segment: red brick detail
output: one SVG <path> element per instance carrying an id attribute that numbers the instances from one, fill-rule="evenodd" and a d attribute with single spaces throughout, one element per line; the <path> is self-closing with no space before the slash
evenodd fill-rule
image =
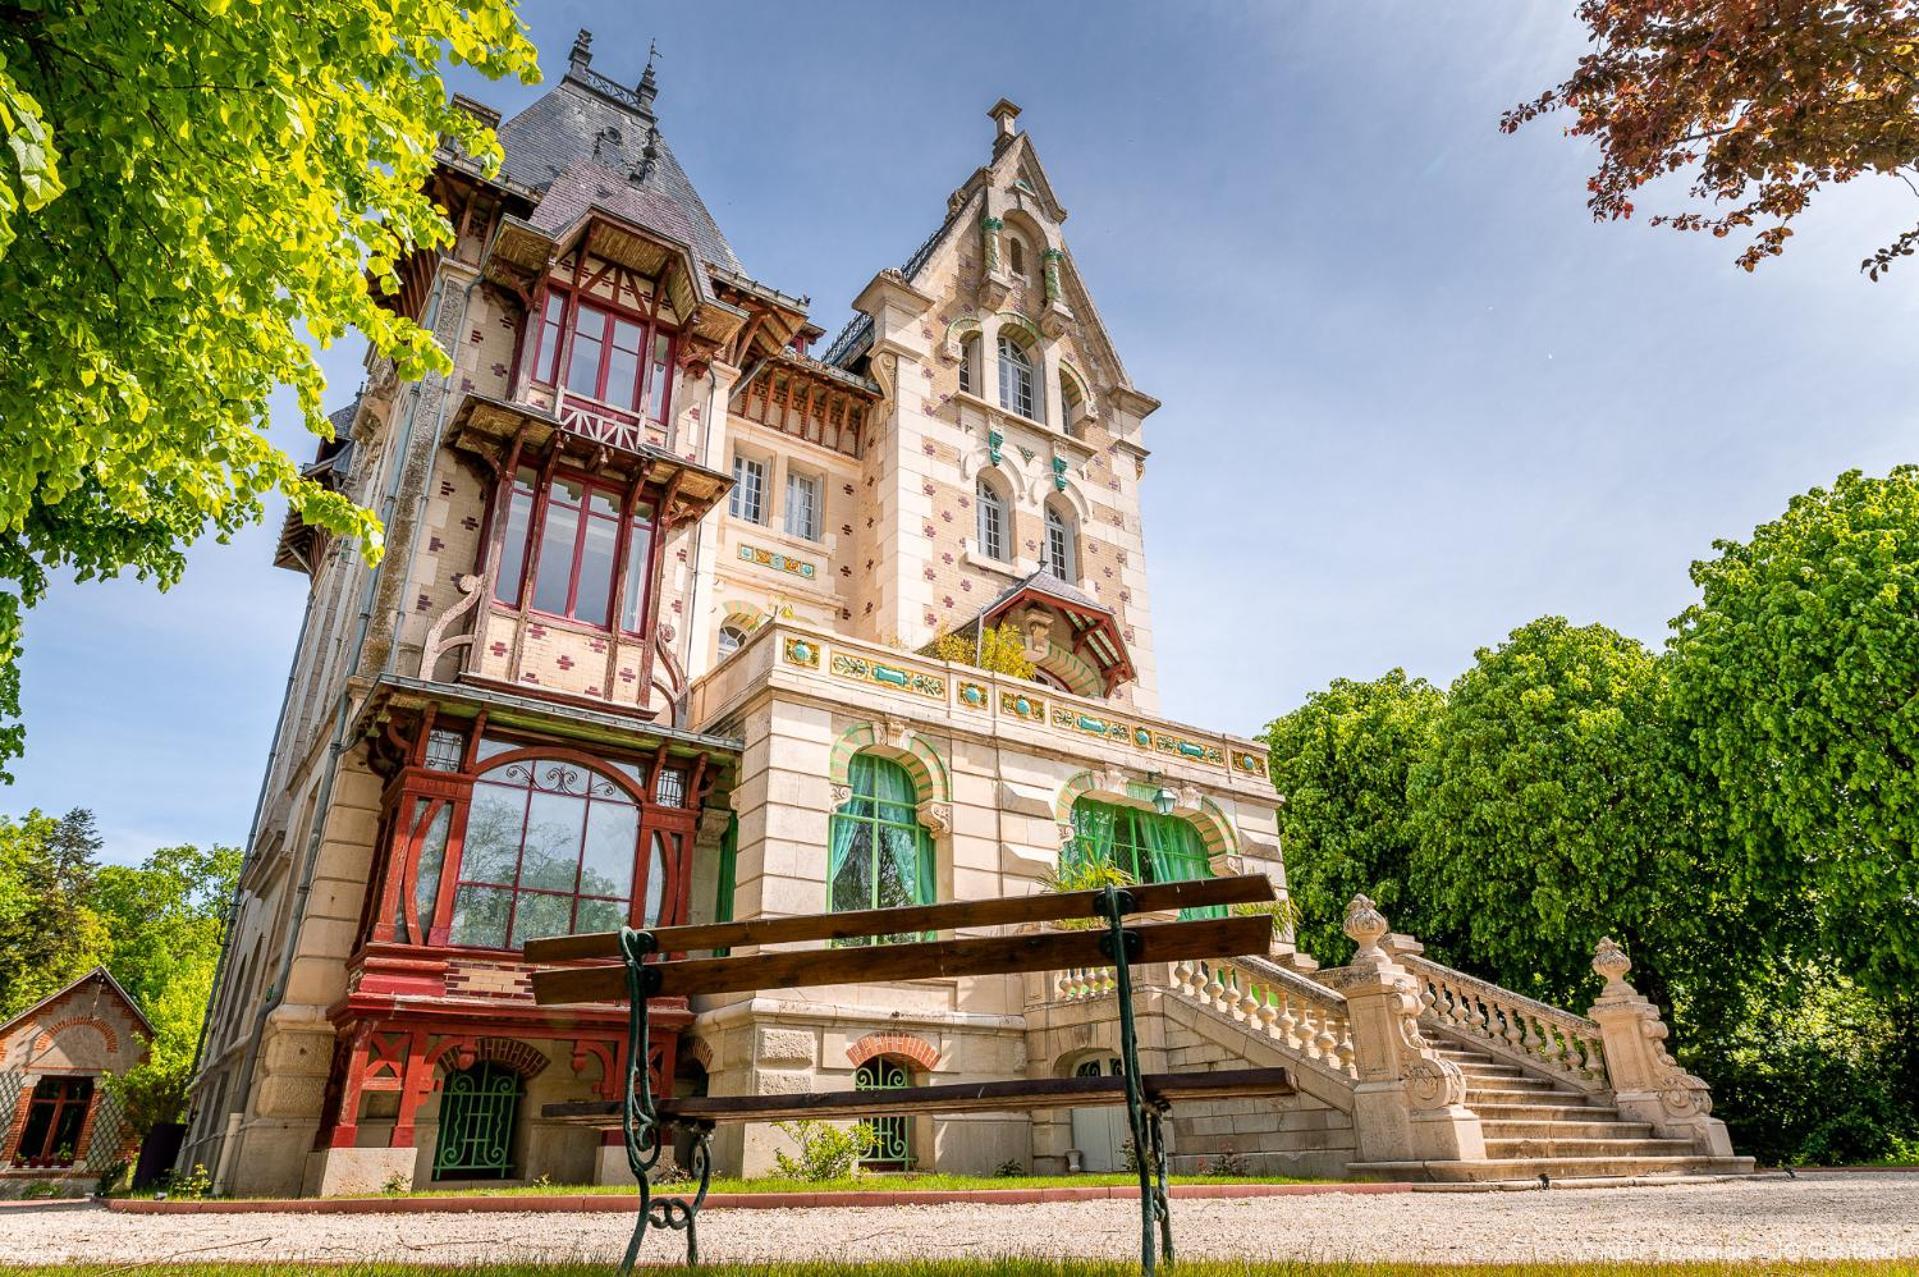
<path id="1" fill-rule="evenodd" d="M 702 1069 L 710 1070 L 713 1058 L 713 1050 L 709 1043 L 700 1038 L 686 1039 L 686 1050 L 691 1059 L 698 1063 Z"/>
<path id="2" fill-rule="evenodd" d="M 34 1040 L 34 1051 L 38 1054 L 49 1049 L 60 1032 L 70 1027 L 81 1026 L 92 1028 L 103 1036 L 109 1055 L 117 1053 L 119 1048 L 118 1037 L 111 1025 L 98 1017 L 76 1016 L 58 1021 L 42 1030 Z"/>
<path id="3" fill-rule="evenodd" d="M 933 1071 L 940 1057 L 936 1047 L 919 1037 L 902 1033 L 874 1033 L 861 1038 L 848 1046 L 846 1055 L 856 1067 L 876 1057 L 887 1056 L 910 1061 L 927 1071 Z"/>

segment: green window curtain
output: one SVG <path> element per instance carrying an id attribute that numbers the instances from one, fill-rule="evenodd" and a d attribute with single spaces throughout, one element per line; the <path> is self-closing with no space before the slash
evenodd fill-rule
<path id="1" fill-rule="evenodd" d="M 1206 846 L 1198 828 L 1183 818 L 1103 803 L 1084 798 L 1077 800 L 1070 812 L 1075 835 L 1063 858 L 1062 871 L 1066 873 L 1087 864 L 1103 863 L 1117 866 L 1137 882 L 1168 882 L 1213 876 Z M 1181 911 L 1182 918 L 1225 917 L 1223 905 Z"/>
<path id="2" fill-rule="evenodd" d="M 896 907 L 932 902 L 935 894 L 936 874 L 933 841 L 928 831 L 917 822 L 917 785 L 902 766 L 875 755 L 859 754 L 852 758 L 849 771 L 850 798 L 834 815 L 830 824 L 828 854 L 828 908 L 833 911 Z M 916 939 L 916 934 L 885 937 L 889 941 Z"/>

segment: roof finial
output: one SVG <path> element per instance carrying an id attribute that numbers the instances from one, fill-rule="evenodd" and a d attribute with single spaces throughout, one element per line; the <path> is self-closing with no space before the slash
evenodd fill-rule
<path id="1" fill-rule="evenodd" d="M 650 41 L 648 56 L 642 76 L 636 91 L 643 112 L 651 117 L 653 109 L 653 102 L 657 92 L 657 84 L 654 65 L 659 53 L 656 41 Z"/>
<path id="2" fill-rule="evenodd" d="M 591 63 L 591 45 L 593 37 L 590 29 L 580 28 L 569 55 L 569 64 L 571 69 L 582 70 Z"/>
<path id="3" fill-rule="evenodd" d="M 994 144 L 994 152 L 996 156 L 1010 143 L 1016 134 L 1015 120 L 1021 114 L 1021 108 L 1006 98 L 1002 98 L 989 109 L 988 114 L 996 123 L 997 129 Z"/>

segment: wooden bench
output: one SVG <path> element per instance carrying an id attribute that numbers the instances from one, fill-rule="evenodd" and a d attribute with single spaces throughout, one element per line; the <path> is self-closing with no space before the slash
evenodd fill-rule
<path id="1" fill-rule="evenodd" d="M 534 971 L 532 991 L 541 1006 L 626 1000 L 630 1013 L 624 1100 L 551 1103 L 542 1112 L 549 1118 L 599 1127 L 620 1125 L 640 1195 L 639 1216 L 621 1270 L 630 1272 L 648 1227 L 686 1231 L 688 1264 L 698 1263 L 696 1219 L 711 1179 L 710 1137 L 715 1123 L 803 1119 L 835 1119 L 1125 1104 L 1141 1185 L 1142 1266 L 1151 1275 L 1157 1256 L 1172 1259 L 1162 1118 L 1174 1102 L 1282 1096 L 1294 1090 L 1287 1071 L 1279 1068 L 1150 1075 L 1140 1073 L 1129 970 L 1137 964 L 1264 953 L 1272 924 L 1264 913 L 1168 922 L 1128 921 L 1129 915 L 1270 902 L 1276 897 L 1267 877 L 1254 875 L 918 906 L 571 936 L 532 941 L 524 947 L 529 962 L 572 964 Z M 931 1085 L 890 1090 L 674 1099 L 654 1096 L 647 1061 L 649 998 L 943 977 L 994 975 L 1109 965 L 1114 968 L 1123 1075 Z M 700 958 L 681 956 L 696 951 L 787 943 L 841 942 L 963 929 L 1077 921 L 1083 928 Z M 648 1179 L 675 1127 L 693 1132 L 696 1190 L 691 1198 L 656 1196 Z"/>

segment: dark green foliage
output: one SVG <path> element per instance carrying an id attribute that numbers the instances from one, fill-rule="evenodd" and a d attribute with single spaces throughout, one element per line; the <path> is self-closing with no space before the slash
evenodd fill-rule
<path id="1" fill-rule="evenodd" d="M 1405 797 L 1410 767 L 1430 744 L 1446 699 L 1438 689 L 1397 669 L 1369 682 L 1340 679 L 1267 727 L 1273 781 L 1286 804 L 1282 814 L 1290 895 L 1298 911 L 1299 946 L 1330 961 L 1345 955 L 1352 947 L 1339 928 L 1345 905 L 1355 893 L 1369 893 L 1399 928 L 1424 930 L 1425 913 L 1403 890 L 1413 839 Z"/>
<path id="2" fill-rule="evenodd" d="M 1268 728 L 1275 784 L 1288 800 L 1280 818 L 1303 947 L 1333 961 L 1349 950 L 1338 929 L 1345 901 L 1362 890 L 1441 960 L 1578 1011 L 1598 992 L 1588 961 L 1601 934 L 1622 941 L 1635 960 L 1633 983 L 1668 1011 L 1679 1061 L 1708 1080 L 1739 1147 L 1766 1160 L 1831 1163 L 1919 1156 L 1919 726 L 1919 468 L 1905 467 L 1878 481 L 1852 473 L 1794 500 L 1783 516 L 1692 568 L 1703 598 L 1678 619 L 1665 655 L 1603 627 L 1543 617 L 1484 651 L 1444 695 L 1396 670 L 1371 684 L 1338 680 Z"/>

